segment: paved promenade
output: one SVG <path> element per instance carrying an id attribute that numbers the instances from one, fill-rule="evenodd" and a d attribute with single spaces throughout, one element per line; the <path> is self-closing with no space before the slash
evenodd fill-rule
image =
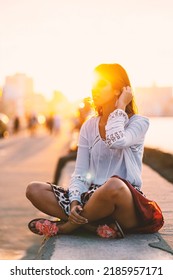
<path id="1" fill-rule="evenodd" d="M 28 221 L 36 217 L 45 217 L 45 215 L 35 209 L 25 197 L 25 190 L 28 183 L 33 180 L 52 181 L 56 164 L 58 157 L 66 152 L 69 139 L 68 129 L 64 128 L 61 134 L 57 136 L 53 136 L 43 133 L 39 133 L 33 137 L 22 134 L 0 141 L 0 166 L 1 170 L 0 183 L 0 217 L 1 221 L 0 236 L 0 259 L 85 259 L 167 259 L 173 259 L 172 251 L 173 245 L 173 185 L 164 179 L 146 165 L 143 166 L 143 191 L 151 198 L 156 200 L 163 210 L 165 220 L 165 224 L 158 234 L 148 235 L 128 235 L 124 240 L 105 240 L 93 235 L 85 234 L 66 236 L 58 236 L 43 242 L 43 238 L 33 234 L 28 230 L 27 225 Z M 60 184 L 65 187 L 74 168 L 74 162 L 69 162 L 63 172 Z"/>
<path id="2" fill-rule="evenodd" d="M 0 139 L 0 219 L 1 223 L 0 232 L 0 259 L 4 260 L 29 259 L 34 259 L 37 253 L 41 243 L 41 238 L 29 231 L 27 225 L 30 220 L 44 215 L 39 211 L 26 199 L 25 195 L 26 187 L 30 181 L 36 180 L 41 181 L 50 181 L 52 180 L 56 164 L 58 157 L 65 153 L 67 149 L 70 136 L 67 129 L 64 124 L 61 134 L 53 135 L 48 134 L 47 130 L 38 131 L 32 138 L 29 133 L 26 131 L 10 137 L 7 139 Z"/>
<path id="3" fill-rule="evenodd" d="M 173 260 L 173 184 L 170 183 L 149 167 L 143 164 L 143 191 L 147 196 L 147 197 L 156 201 L 160 206 L 163 212 L 165 223 L 163 227 L 158 233 L 152 234 L 136 234 L 126 235 L 125 239 L 115 240 L 106 240 L 88 233 L 83 233 L 66 236 L 62 235 L 50 238 L 46 241 L 44 241 L 35 259 L 47 260 L 45 259 L 58 260 L 99 260 L 103 259 L 108 260 L 151 260 Z M 69 162 L 66 166 L 62 175 L 61 185 L 65 185 L 68 181 L 70 175 L 74 167 L 74 162 Z"/>

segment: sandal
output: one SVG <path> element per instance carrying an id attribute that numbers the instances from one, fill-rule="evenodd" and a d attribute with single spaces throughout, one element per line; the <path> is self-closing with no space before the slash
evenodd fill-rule
<path id="1" fill-rule="evenodd" d="M 40 235 L 44 235 L 46 238 L 57 235 L 59 229 L 57 225 L 58 224 L 62 224 L 62 222 L 60 221 L 52 221 L 47 219 L 41 218 L 31 220 L 28 224 L 28 228 L 34 233 Z"/>
<path id="2" fill-rule="evenodd" d="M 105 238 L 114 238 L 118 239 L 119 238 L 123 238 L 125 237 L 124 233 L 122 229 L 116 220 L 115 222 L 114 220 L 114 224 L 110 224 L 109 226 L 105 224 L 106 225 L 99 225 L 97 229 L 97 233 L 100 237 Z"/>

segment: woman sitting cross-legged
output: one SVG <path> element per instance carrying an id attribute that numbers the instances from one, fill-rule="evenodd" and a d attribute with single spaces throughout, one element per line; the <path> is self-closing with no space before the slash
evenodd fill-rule
<path id="1" fill-rule="evenodd" d="M 97 114 L 86 121 L 81 127 L 79 137 L 77 157 L 75 166 L 75 170 L 72 176 L 67 190 L 50 183 L 32 182 L 28 185 L 26 195 L 35 207 L 44 213 L 60 219 L 60 221 L 52 221 L 44 219 L 34 219 L 28 225 L 31 231 L 37 234 L 48 236 L 52 236 L 58 234 L 68 234 L 73 232 L 82 227 L 95 232 L 102 237 L 111 238 L 119 238 L 124 237 L 124 233 L 149 233 L 156 232 L 162 227 L 164 222 L 161 210 L 156 202 L 148 199 L 141 191 L 141 187 L 142 183 L 141 179 L 142 161 L 145 135 L 149 126 L 149 119 L 138 114 L 134 101 L 134 97 L 131 88 L 130 82 L 127 74 L 123 67 L 118 64 L 101 64 L 94 69 L 95 80 L 92 89 L 92 93 L 93 101 Z"/>

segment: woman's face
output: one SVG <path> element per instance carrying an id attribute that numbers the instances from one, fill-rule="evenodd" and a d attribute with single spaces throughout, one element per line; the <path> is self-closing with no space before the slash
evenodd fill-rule
<path id="1" fill-rule="evenodd" d="M 93 84 L 92 91 L 92 96 L 95 106 L 102 106 L 110 102 L 115 102 L 117 98 L 116 97 L 117 93 L 118 95 L 118 91 L 114 90 L 110 81 L 109 81 L 103 77 L 97 77 Z"/>

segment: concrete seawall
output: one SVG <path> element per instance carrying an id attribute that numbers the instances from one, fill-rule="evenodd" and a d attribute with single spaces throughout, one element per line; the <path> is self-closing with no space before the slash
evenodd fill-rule
<path id="1" fill-rule="evenodd" d="M 146 147 L 145 146 L 144 153 L 143 162 L 148 165 L 156 171 L 162 176 L 170 182 L 173 183 L 173 155 L 170 153 L 164 152 L 160 150 L 152 148 Z"/>
<path id="2" fill-rule="evenodd" d="M 119 260 L 132 260 L 136 259 L 139 260 L 143 259 L 150 260 L 148 259 L 157 260 L 173 260 L 173 211 L 172 207 L 173 203 L 173 184 L 166 180 L 148 166 L 144 164 L 143 167 L 143 191 L 147 197 L 156 201 L 160 206 L 163 212 L 165 223 L 163 227 L 158 233 L 152 234 L 131 234 L 126 236 L 125 239 L 113 240 L 107 240 L 99 238 L 99 237 L 85 232 L 66 236 L 62 235 L 50 238 L 43 242 L 36 258 L 43 260 L 47 259 L 56 260 L 73 260 L 77 259 L 82 260 L 96 260 L 103 259 L 108 260 L 112 259 Z M 69 179 L 69 177 L 74 168 L 74 162 L 70 161 L 66 166 L 63 172 L 61 184 L 66 184 Z"/>

